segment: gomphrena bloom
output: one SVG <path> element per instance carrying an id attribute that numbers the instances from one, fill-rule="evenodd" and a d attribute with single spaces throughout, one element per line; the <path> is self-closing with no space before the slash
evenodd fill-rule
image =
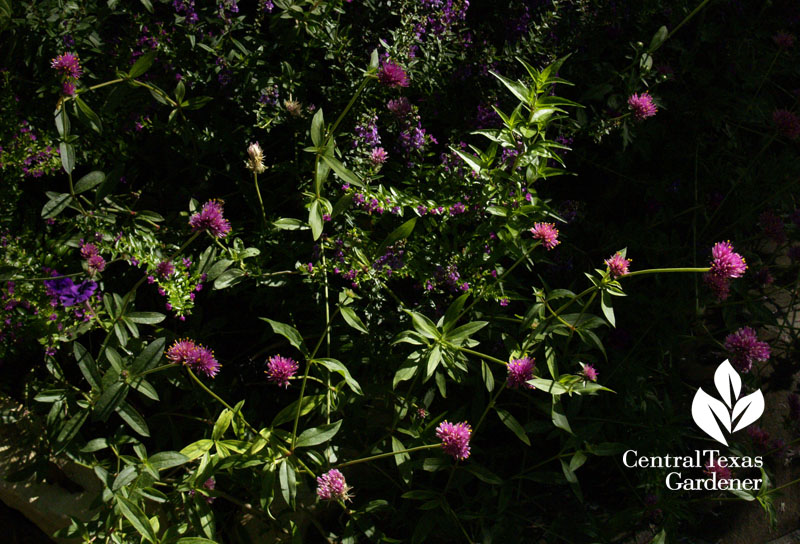
<path id="1" fill-rule="evenodd" d="M 278 385 L 288 388 L 290 378 L 294 376 L 298 369 L 298 363 L 289 358 L 276 355 L 269 358 L 266 373 L 270 381 L 274 382 Z"/>
<path id="2" fill-rule="evenodd" d="M 470 447 L 469 443 L 472 431 L 470 425 L 465 422 L 453 424 L 445 420 L 436 428 L 436 435 L 442 442 L 442 447 L 444 452 L 459 460 L 467 459 L 470 455 Z"/>
<path id="3" fill-rule="evenodd" d="M 731 473 L 730 469 L 726 466 L 721 466 L 718 462 L 718 460 L 706 463 L 704 472 L 707 476 L 712 477 L 712 475 L 716 475 L 716 480 L 727 480 L 731 478 Z"/>
<path id="4" fill-rule="evenodd" d="M 631 260 L 624 257 L 618 251 L 616 254 L 604 261 L 613 278 L 617 278 L 626 274 L 629 272 L 629 267 Z"/>
<path id="5" fill-rule="evenodd" d="M 250 144 L 247 150 L 249 158 L 245 163 L 247 168 L 257 174 L 263 173 L 266 169 L 263 163 L 264 157 L 263 152 L 258 142 Z"/>
<path id="6" fill-rule="evenodd" d="M 213 236 L 220 238 L 224 238 L 231 230 L 230 222 L 223 217 L 223 208 L 221 202 L 214 200 L 210 200 L 203 205 L 200 211 L 191 216 L 189 223 L 194 231 L 199 231 L 206 230 Z"/>
<path id="7" fill-rule="evenodd" d="M 51 60 L 51 67 L 59 72 L 63 76 L 74 79 L 79 79 L 82 75 L 82 68 L 78 56 L 70 52 L 66 52 Z"/>
<path id="8" fill-rule="evenodd" d="M 348 486 L 342 473 L 337 469 L 332 469 L 317 478 L 317 495 L 322 500 L 334 500 L 347 501 L 351 499 L 349 492 L 352 488 Z"/>
<path id="9" fill-rule="evenodd" d="M 388 158 L 387 152 L 382 147 L 378 147 L 373 149 L 370 155 L 370 159 L 373 165 L 377 166 L 385 163 Z"/>
<path id="10" fill-rule="evenodd" d="M 732 361 L 734 367 L 741 372 L 748 372 L 751 368 L 754 362 L 763 362 L 769 359 L 771 353 L 769 344 L 758 340 L 756 331 L 750 327 L 743 327 L 726 337 L 724 344 L 726 350 L 730 353 Z"/>
<path id="11" fill-rule="evenodd" d="M 641 94 L 634 93 L 629 97 L 627 102 L 629 106 L 633 111 L 633 116 L 638 120 L 643 120 L 656 115 L 657 111 L 657 107 L 652 97 L 647 91 Z"/>
<path id="12" fill-rule="evenodd" d="M 407 74 L 401 67 L 389 59 L 381 64 L 380 69 L 378 74 L 378 78 L 381 84 L 391 87 L 408 87 L 409 81 Z"/>
<path id="13" fill-rule="evenodd" d="M 712 249 L 712 260 L 710 273 L 715 276 L 726 278 L 739 278 L 745 273 L 747 266 L 744 258 L 739 254 L 735 252 L 731 242 L 719 242 L 714 245 Z"/>
<path id="14" fill-rule="evenodd" d="M 529 230 L 533 234 L 533 238 L 541 240 L 544 246 L 549 251 L 561 242 L 558 239 L 559 232 L 553 223 L 538 222 Z"/>
<path id="15" fill-rule="evenodd" d="M 582 365 L 581 376 L 583 376 L 585 380 L 589 381 L 596 382 L 598 378 L 598 372 L 593 366 L 589 364 L 584 364 L 586 365 Z"/>
<path id="16" fill-rule="evenodd" d="M 533 385 L 526 383 L 533 378 L 533 371 L 535 367 L 535 359 L 526 356 L 519 359 L 512 359 L 507 366 L 508 373 L 507 378 L 507 387 L 515 389 L 521 387 L 533 389 Z"/>
<path id="17" fill-rule="evenodd" d="M 214 356 L 212 351 L 188 339 L 183 339 L 175 342 L 167 351 L 166 358 L 176 364 L 183 364 L 189 367 L 192 371 L 205 374 L 207 376 L 213 378 L 219 371 L 220 365 Z"/>

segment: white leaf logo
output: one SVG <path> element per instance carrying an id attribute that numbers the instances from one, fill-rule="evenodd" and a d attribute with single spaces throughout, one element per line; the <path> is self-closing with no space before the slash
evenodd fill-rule
<path id="1" fill-rule="evenodd" d="M 724 445 L 728 445 L 723 429 L 729 434 L 738 431 L 756 421 L 763 413 L 765 407 L 763 394 L 759 390 L 740 398 L 742 383 L 739 375 L 726 359 L 717 369 L 714 376 L 714 382 L 722 401 L 709 395 L 700 387 L 695 394 L 692 405 L 692 416 L 697 426 L 711 437 Z"/>

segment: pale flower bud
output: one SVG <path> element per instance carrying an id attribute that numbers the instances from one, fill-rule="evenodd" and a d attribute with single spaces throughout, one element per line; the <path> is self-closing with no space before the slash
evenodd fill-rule
<path id="1" fill-rule="evenodd" d="M 263 152 L 259 144 L 257 142 L 251 143 L 247 150 L 249 157 L 245 164 L 247 168 L 257 174 L 263 173 L 266 169 L 263 163 Z"/>

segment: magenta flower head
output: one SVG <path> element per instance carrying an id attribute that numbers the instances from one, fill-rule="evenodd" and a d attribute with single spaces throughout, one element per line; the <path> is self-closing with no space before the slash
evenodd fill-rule
<path id="1" fill-rule="evenodd" d="M 194 231 L 199 231 L 206 230 L 213 236 L 219 238 L 224 238 L 231 230 L 231 226 L 228 220 L 223 217 L 223 208 L 221 202 L 216 200 L 210 200 L 203 205 L 200 212 L 193 214 L 188 222 Z"/>
<path id="2" fill-rule="evenodd" d="M 317 478 L 317 495 L 322 500 L 332 500 L 347 501 L 351 500 L 351 496 L 349 492 L 352 488 L 348 486 L 342 473 L 336 469 L 332 469 Z"/>
<path id="3" fill-rule="evenodd" d="M 381 84 L 391 87 L 409 87 L 409 79 L 405 71 L 401 67 L 389 59 L 381 64 L 380 69 L 378 74 L 378 78 Z"/>
<path id="4" fill-rule="evenodd" d="M 376 166 L 384 164 L 387 160 L 388 156 L 387 152 L 381 147 L 377 147 L 372 150 L 370 157 L 372 164 Z"/>
<path id="5" fill-rule="evenodd" d="M 553 223 L 538 222 L 529 230 L 533 234 L 533 238 L 541 240 L 544 246 L 549 251 L 561 242 L 558 239 L 559 232 Z"/>
<path id="6" fill-rule="evenodd" d="M 507 382 L 507 387 L 514 389 L 521 387 L 532 389 L 535 387 L 526 381 L 533 379 L 533 371 L 535 367 L 535 359 L 526 356 L 519 359 L 512 359 L 507 366 L 508 371 Z"/>
<path id="7" fill-rule="evenodd" d="M 88 266 L 89 272 L 93 275 L 104 270 L 106 266 L 106 262 L 102 256 L 95 254 L 88 258 L 87 262 Z"/>
<path id="8" fill-rule="evenodd" d="M 730 293 L 730 280 L 726 277 L 717 275 L 710 273 L 706 273 L 704 276 L 704 280 L 714 294 L 718 301 L 722 301 L 726 300 Z"/>
<path id="9" fill-rule="evenodd" d="M 581 374 L 585 380 L 589 381 L 596 382 L 598 378 L 598 372 L 593 366 L 589 364 L 585 364 L 581 363 L 582 367 Z"/>
<path id="10" fill-rule="evenodd" d="M 762 362 L 766 361 L 770 358 L 771 352 L 769 344 L 758 340 L 755 330 L 749 327 L 743 327 L 726 337 L 724 344 L 725 348 L 730 354 L 734 367 L 741 372 L 749 372 L 754 362 Z"/>
<path id="11" fill-rule="evenodd" d="M 445 420 L 436 428 L 436 435 L 442 442 L 443 451 L 458 460 L 467 459 L 470 455 L 470 447 L 469 443 L 472 431 L 470 425 L 465 422 L 453 424 Z"/>
<path id="12" fill-rule="evenodd" d="M 630 96 L 627 102 L 629 106 L 633 111 L 633 116 L 640 121 L 656 115 L 658 110 L 652 97 L 648 91 L 640 95 L 635 93 Z"/>
<path id="13" fill-rule="evenodd" d="M 718 481 L 723 480 L 729 480 L 731 477 L 731 473 L 730 469 L 726 466 L 722 466 L 717 462 L 710 462 L 705 465 L 705 471 L 704 471 L 707 476 L 711 477 L 715 474 Z"/>
<path id="14" fill-rule="evenodd" d="M 59 72 L 63 76 L 74 79 L 79 79 L 82 75 L 82 70 L 78 56 L 72 53 L 66 52 L 51 60 L 51 67 Z"/>
<path id="15" fill-rule="evenodd" d="M 276 355 L 269 358 L 267 370 L 265 372 L 268 376 L 269 380 L 274 382 L 283 387 L 288 388 L 290 378 L 295 375 L 298 369 L 298 364 L 292 359 Z"/>
<path id="16" fill-rule="evenodd" d="M 715 276 L 726 278 L 739 278 L 745 273 L 747 266 L 744 258 L 739 254 L 735 252 L 733 247 L 729 241 L 725 242 L 719 242 L 714 245 L 712 249 L 712 260 L 710 273 Z"/>
<path id="17" fill-rule="evenodd" d="M 167 278 L 171 276 L 175 273 L 175 267 L 171 261 L 161 261 L 156 267 L 156 274 L 162 278 Z"/>
<path id="18" fill-rule="evenodd" d="M 167 351 L 166 358 L 176 364 L 184 364 L 190 369 L 195 372 L 202 373 L 209 377 L 213 378 L 218 372 L 221 366 L 214 356 L 212 351 L 187 339 L 183 339 L 175 342 Z"/>
<path id="19" fill-rule="evenodd" d="M 616 254 L 604 261 L 613 278 L 617 278 L 628 273 L 631 260 L 624 257 L 618 251 Z"/>

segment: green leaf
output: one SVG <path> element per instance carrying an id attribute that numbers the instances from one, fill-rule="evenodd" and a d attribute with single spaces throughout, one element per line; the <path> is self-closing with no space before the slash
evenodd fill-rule
<path id="1" fill-rule="evenodd" d="M 59 150 L 63 168 L 67 174 L 71 174 L 74 168 L 75 164 L 75 150 L 73 145 L 65 142 L 61 142 L 59 146 Z"/>
<path id="2" fill-rule="evenodd" d="M 666 544 L 666 531 L 667 530 L 663 529 L 652 539 L 651 544 Z"/>
<path id="3" fill-rule="evenodd" d="M 111 413 L 122 403 L 128 392 L 129 388 L 125 383 L 118 381 L 108 387 L 103 391 L 94 407 L 93 414 L 93 419 L 101 421 L 107 420 Z"/>
<path id="4" fill-rule="evenodd" d="M 335 174 L 341 179 L 347 183 L 363 188 L 365 185 L 358 176 L 344 166 L 341 162 L 334 158 L 322 154 L 321 157 L 325 163 L 333 169 Z"/>
<path id="5" fill-rule="evenodd" d="M 79 343 L 77 341 L 73 343 L 73 353 L 81 372 L 92 388 L 97 390 L 101 389 L 100 385 L 101 377 L 95 361 L 91 354 Z"/>
<path id="6" fill-rule="evenodd" d="M 185 86 L 182 80 L 179 80 L 174 91 L 174 95 L 177 103 L 181 104 L 185 95 Z"/>
<path id="7" fill-rule="evenodd" d="M 289 325 L 266 318 L 260 318 L 260 319 L 269 323 L 275 333 L 284 336 L 291 344 L 305 355 L 308 356 L 308 351 L 300 334 L 295 328 Z"/>
<path id="8" fill-rule="evenodd" d="M 217 542 L 205 538 L 199 537 L 184 537 L 175 542 L 178 544 L 218 544 Z"/>
<path id="9" fill-rule="evenodd" d="M 348 369 L 339 361 L 335 359 L 325 358 L 315 359 L 312 362 L 320 364 L 328 369 L 328 370 L 339 373 L 344 379 L 350 389 L 355 393 L 361 395 L 363 394 L 359 383 L 354 379 L 352 377 Z"/>
<path id="10" fill-rule="evenodd" d="M 285 460 L 280 464 L 279 471 L 279 482 L 284 501 L 293 508 L 296 494 L 296 477 L 294 469 L 289 464 L 289 460 Z"/>
<path id="11" fill-rule="evenodd" d="M 108 447 L 109 446 L 107 438 L 98 438 L 90 441 L 80 450 L 81 452 L 88 453 L 99 451 Z"/>
<path id="12" fill-rule="evenodd" d="M 283 230 L 306 230 L 310 227 L 301 220 L 292 218 L 282 218 L 277 220 L 272 223 L 276 228 Z"/>
<path id="13" fill-rule="evenodd" d="M 69 135 L 70 129 L 70 125 L 69 118 L 64 107 L 55 110 L 54 117 L 55 122 L 59 135 L 64 138 Z"/>
<path id="14" fill-rule="evenodd" d="M 554 396 L 552 399 L 552 404 L 551 417 L 555 426 L 564 430 L 571 434 L 574 434 L 571 429 L 559 397 Z"/>
<path id="15" fill-rule="evenodd" d="M 317 240 L 321 236 L 323 229 L 323 224 L 322 211 L 319 205 L 319 201 L 316 200 L 310 205 L 308 222 L 311 228 L 313 240 Z"/>
<path id="16" fill-rule="evenodd" d="M 347 324 L 360 332 L 367 334 L 369 333 L 362 321 L 351 307 L 347 306 L 341 306 L 340 309 L 343 317 Z"/>
<path id="17" fill-rule="evenodd" d="M 294 447 L 308 447 L 318 445 L 329 441 L 338 431 L 341 425 L 342 420 L 337 421 L 337 422 L 305 430 L 298 436 Z"/>
<path id="18" fill-rule="evenodd" d="M 601 296 L 601 306 L 603 313 L 613 327 L 615 327 L 615 318 L 610 295 L 607 291 L 602 291 Z"/>
<path id="19" fill-rule="evenodd" d="M 496 412 L 503 424 L 513 432 L 522 442 L 528 446 L 531 445 L 530 441 L 526 434 L 524 429 L 520 423 L 507 411 L 499 408 L 495 408 Z"/>
<path id="20" fill-rule="evenodd" d="M 81 113 L 86 116 L 87 119 L 91 128 L 97 132 L 102 134 L 102 124 L 99 117 L 85 102 L 77 93 L 74 97 L 76 103 Z"/>
<path id="21" fill-rule="evenodd" d="M 183 109 L 192 110 L 196 110 L 200 109 L 213 100 L 213 97 L 207 96 L 201 96 L 199 97 L 194 97 L 188 100 L 186 105 Z"/>
<path id="22" fill-rule="evenodd" d="M 150 435 L 148 427 L 143 417 L 129 404 L 123 401 L 118 408 L 117 412 L 122 419 L 138 434 L 145 437 L 149 437 Z"/>
<path id="23" fill-rule="evenodd" d="M 491 485 L 502 485 L 505 481 L 497 475 L 482 466 L 473 464 L 465 465 L 466 470 L 476 476 L 480 480 Z"/>
<path id="24" fill-rule="evenodd" d="M 228 259 L 221 259 L 214 263 L 207 272 L 207 279 L 213 281 L 218 277 L 233 264 L 233 261 Z"/>
<path id="25" fill-rule="evenodd" d="M 402 364 L 396 372 L 393 379 L 393 388 L 396 388 L 399 383 L 411 379 L 416 373 L 419 368 L 419 361 L 408 359 Z"/>
<path id="26" fill-rule="evenodd" d="M 219 277 L 214 280 L 214 289 L 219 290 L 232 286 L 240 282 L 245 275 L 244 271 L 238 268 L 232 268 L 234 269 L 229 269 L 222 273 Z"/>
<path id="27" fill-rule="evenodd" d="M 128 465 L 122 470 L 119 473 L 115 479 L 111 487 L 112 491 L 116 492 L 126 486 L 134 480 L 135 480 L 138 475 L 137 473 L 136 466 L 132 465 Z"/>
<path id="28" fill-rule="evenodd" d="M 60 445 L 58 449 L 59 452 L 64 449 L 80 430 L 80 429 L 89 415 L 89 410 L 81 410 L 66 422 L 59 432 L 56 438 L 56 443 Z"/>
<path id="29" fill-rule="evenodd" d="M 141 56 L 133 65 L 128 73 L 128 78 L 135 78 L 140 76 L 146 72 L 150 67 L 153 63 L 156 55 L 156 51 L 151 51 Z"/>
<path id="30" fill-rule="evenodd" d="M 462 310 L 469 295 L 468 293 L 464 293 L 455 299 L 448 308 L 444 317 L 443 324 L 443 331 L 445 334 L 456 325 L 457 319 L 460 315 Z"/>
<path id="31" fill-rule="evenodd" d="M 155 532 L 148 518 L 140 508 L 133 502 L 121 496 L 116 496 L 116 502 L 121 512 L 125 517 L 142 536 L 152 543 L 156 544 L 157 538 Z"/>
<path id="32" fill-rule="evenodd" d="M 152 4 L 150 0 L 140 0 L 140 1 L 145 8 L 146 8 L 148 12 L 153 13 L 154 11 Z"/>
<path id="33" fill-rule="evenodd" d="M 440 347 L 437 343 L 431 350 L 428 356 L 425 379 L 424 380 L 425 382 L 431 377 L 442 360 Z"/>
<path id="34" fill-rule="evenodd" d="M 134 360 L 130 367 L 131 372 L 135 375 L 155 367 L 162 357 L 166 341 L 166 339 L 162 337 L 153 341 L 144 348 Z"/>
<path id="35" fill-rule="evenodd" d="M 201 439 L 183 448 L 180 452 L 183 455 L 190 461 L 195 459 L 201 456 L 210 450 L 214 446 L 214 441 L 207 439 Z"/>
<path id="36" fill-rule="evenodd" d="M 159 470 L 175 467 L 187 463 L 190 459 L 184 454 L 174 451 L 162 451 L 148 458 L 148 462 L 155 468 Z"/>
<path id="37" fill-rule="evenodd" d="M 321 107 L 315 114 L 312 119 L 311 130 L 311 136 L 314 146 L 319 147 L 322 145 L 323 132 L 324 122 L 323 111 Z"/>
<path id="38" fill-rule="evenodd" d="M 557 396 L 568 392 L 568 388 L 558 382 L 551 380 L 539 378 L 534 378 L 526 382 L 536 387 L 535 388 L 548 393 L 554 396 Z"/>
<path id="39" fill-rule="evenodd" d="M 476 321 L 474 322 L 468 323 L 458 327 L 450 332 L 445 334 L 445 339 L 452 342 L 459 342 L 467 338 L 481 329 L 489 323 L 485 321 Z"/>
<path id="40" fill-rule="evenodd" d="M 283 408 L 274 418 L 271 425 L 275 427 L 293 420 L 297 412 L 298 401 L 294 401 L 294 402 Z M 321 405 L 326 398 L 325 395 L 306 395 L 302 400 L 302 405 L 300 413 L 301 417 L 309 413 L 316 408 Z"/>
<path id="41" fill-rule="evenodd" d="M 405 222 L 390 233 L 387 237 L 379 246 L 375 255 L 379 256 L 383 253 L 385 249 L 399 240 L 408 238 L 413 231 L 418 217 L 414 217 Z"/>
<path id="42" fill-rule="evenodd" d="M 419 313 L 406 310 L 409 315 L 411 315 L 414 328 L 422 335 L 430 339 L 435 339 L 440 337 L 440 334 L 435 324 L 427 317 Z"/>
<path id="43" fill-rule="evenodd" d="M 648 50 L 649 53 L 652 53 L 658 49 L 664 42 L 668 36 L 668 31 L 666 26 L 661 26 L 652 37 Z"/>
<path id="44" fill-rule="evenodd" d="M 166 317 L 165 315 L 157 312 L 131 312 L 126 315 L 125 318 L 135 323 L 144 324 L 156 324 L 162 322 Z"/>
<path id="45" fill-rule="evenodd" d="M 55 217 L 61 213 L 72 201 L 72 196 L 68 193 L 60 193 L 45 204 L 41 212 L 41 218 L 47 219 Z"/>
<path id="46" fill-rule="evenodd" d="M 465 153 L 455 148 L 451 147 L 451 150 L 457 154 L 461 159 L 465 161 L 476 174 L 480 174 L 483 167 L 476 159 L 474 156 Z"/>
<path id="47" fill-rule="evenodd" d="M 228 409 L 224 409 L 218 418 L 213 428 L 212 435 L 212 439 L 216 441 L 221 439 L 227 430 L 230 425 L 234 415 L 232 411 Z"/>
<path id="48" fill-rule="evenodd" d="M 84 176 L 75 184 L 74 193 L 79 194 L 94 188 L 102 183 L 106 177 L 102 171 L 92 171 Z"/>
<path id="49" fill-rule="evenodd" d="M 529 99 L 530 91 L 526 86 L 519 82 L 508 79 L 492 71 L 489 71 L 492 75 L 502 82 L 504 86 L 510 90 L 512 94 L 522 102 L 529 105 Z"/>

